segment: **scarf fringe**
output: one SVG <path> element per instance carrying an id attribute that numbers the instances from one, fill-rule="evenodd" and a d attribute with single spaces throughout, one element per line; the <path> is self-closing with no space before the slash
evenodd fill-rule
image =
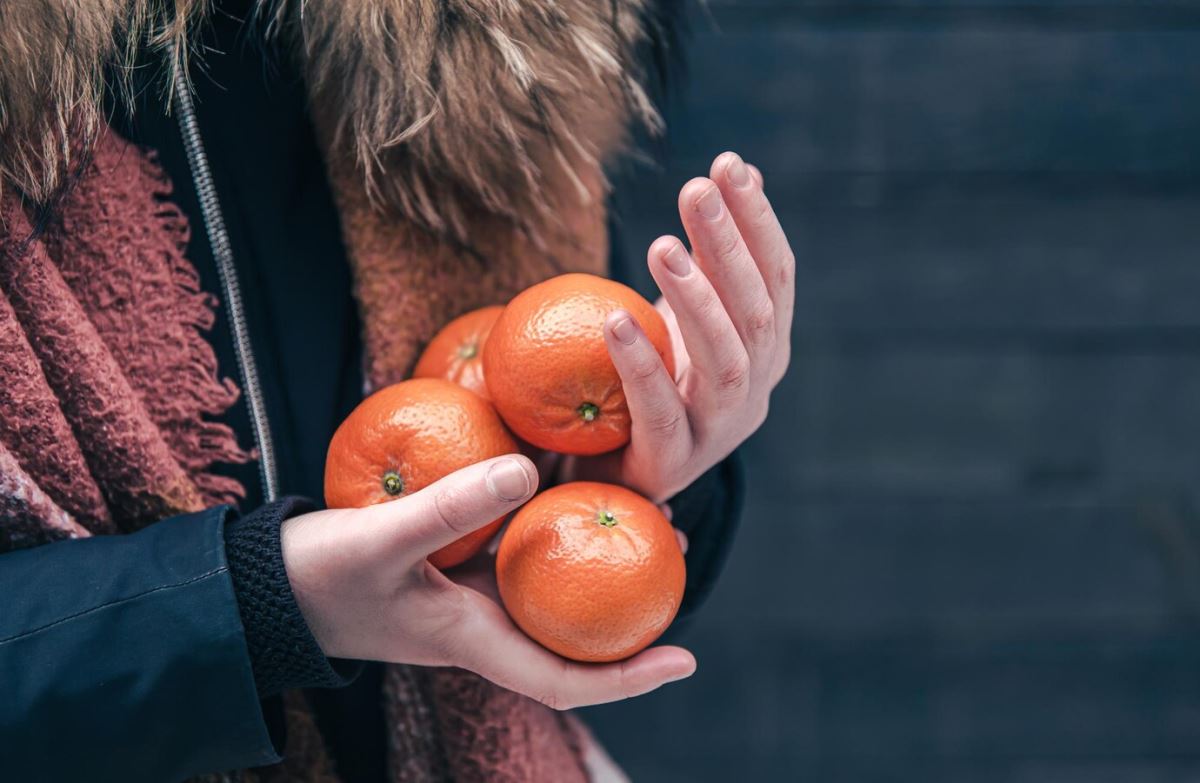
<path id="1" fill-rule="evenodd" d="M 174 240 L 166 256 L 172 285 L 177 293 L 175 318 L 187 341 L 179 352 L 182 356 L 168 375 L 172 381 L 161 395 L 171 402 L 151 411 L 171 448 L 172 454 L 189 473 L 208 505 L 235 503 L 245 495 L 245 489 L 234 479 L 214 474 L 210 470 L 215 463 L 243 464 L 257 458 L 257 451 L 240 448 L 232 429 L 227 425 L 203 418 L 222 414 L 238 401 L 241 391 L 231 378 L 220 379 L 215 353 L 205 336 L 214 326 L 218 298 L 202 291 L 197 271 L 185 255 L 190 236 L 189 220 L 170 199 L 172 184 L 152 154 L 142 160 L 143 173 L 156 185 L 152 195 L 161 201 L 157 216 L 164 239 Z"/>
<path id="2" fill-rule="evenodd" d="M 254 458 L 254 453 L 240 448 L 230 426 L 205 419 L 222 413 L 237 402 L 240 392 L 231 379 L 220 380 L 214 351 L 204 335 L 214 326 L 217 298 L 201 290 L 199 274 L 185 257 L 190 231 L 186 217 L 170 200 L 172 185 L 155 158 L 108 133 L 100 139 L 88 174 L 61 203 L 59 219 L 64 229 L 47 242 L 71 288 L 126 375 L 177 464 L 185 470 L 205 506 L 238 501 L 245 493 L 236 481 L 210 473 L 215 462 L 242 464 Z M 144 215 L 140 228 L 121 239 L 120 248 L 112 247 L 111 223 L 95 212 L 96 203 L 106 203 L 109 210 Z M 120 270 L 108 281 L 97 280 L 92 270 L 115 261 Z"/>

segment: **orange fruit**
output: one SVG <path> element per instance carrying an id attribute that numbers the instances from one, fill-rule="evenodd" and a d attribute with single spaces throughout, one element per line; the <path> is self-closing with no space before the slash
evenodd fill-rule
<path id="1" fill-rule="evenodd" d="M 485 459 L 516 452 L 518 447 L 488 401 L 445 379 L 414 379 L 388 386 L 369 396 L 341 423 L 330 441 L 325 467 L 324 492 L 328 508 L 365 507 L 414 493 L 452 472 Z M 483 547 L 503 523 L 503 517 L 430 555 L 432 565 L 444 569 L 463 563 Z"/>
<path id="2" fill-rule="evenodd" d="M 484 378 L 482 359 L 483 347 L 494 323 L 503 310 L 503 306 L 489 306 L 469 312 L 451 321 L 434 336 L 419 359 L 413 374 L 413 378 L 443 378 L 454 382 L 487 399 L 488 393 Z"/>
<path id="3" fill-rule="evenodd" d="M 504 606 L 516 624 L 529 636 L 555 653 L 578 661 L 601 662 L 621 660 L 647 647 L 668 627 L 679 609 L 685 586 L 685 561 L 671 525 L 655 505 L 632 491 L 613 485 L 590 482 L 561 484 L 536 496 L 515 514 L 501 541 L 496 562 L 498 586 Z"/>
<path id="4" fill-rule="evenodd" d="M 564 274 L 528 288 L 512 300 L 497 320 L 484 348 L 484 373 L 492 401 L 510 429 L 521 438 L 541 448 L 568 454 L 593 455 L 621 448 L 630 438 L 630 417 L 619 376 L 609 356 L 603 334 L 603 323 L 611 311 L 624 308 L 636 319 L 672 374 L 674 367 L 667 325 L 652 304 L 628 287 L 604 278 L 583 274 Z"/>

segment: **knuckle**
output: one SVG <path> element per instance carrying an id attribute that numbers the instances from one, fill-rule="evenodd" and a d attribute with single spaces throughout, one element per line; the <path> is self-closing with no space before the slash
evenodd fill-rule
<path id="1" fill-rule="evenodd" d="M 771 203 L 760 190 L 757 195 L 756 204 L 754 208 L 752 218 L 754 225 L 763 227 L 770 226 L 776 217 Z"/>
<path id="2" fill-rule="evenodd" d="M 586 701 L 575 702 L 570 693 L 577 677 L 573 664 L 564 659 L 559 659 L 557 666 L 551 668 L 551 676 L 542 685 L 534 699 L 552 710 L 563 711 L 571 709 Z"/>
<path id="3" fill-rule="evenodd" d="M 713 248 L 718 258 L 725 260 L 732 258 L 740 251 L 742 240 L 740 234 L 730 226 L 723 230 L 717 233 L 713 240 Z"/>
<path id="4" fill-rule="evenodd" d="M 745 390 L 748 383 L 748 360 L 743 358 L 730 362 L 716 371 L 715 382 L 718 389 L 727 394 L 734 394 Z"/>
<path id="5" fill-rule="evenodd" d="M 627 661 L 620 664 L 620 668 L 613 679 L 612 686 L 614 690 L 611 696 L 623 699 L 631 699 L 642 695 L 657 688 L 662 683 L 654 680 L 647 680 L 644 676 L 638 677 Z"/>
<path id="6" fill-rule="evenodd" d="M 617 678 L 618 692 L 622 698 L 627 699 L 632 698 L 638 695 L 639 690 L 632 681 L 629 672 L 629 667 L 623 663 L 618 671 Z"/>
<path id="7" fill-rule="evenodd" d="M 654 435 L 665 440 L 670 440 L 679 434 L 683 426 L 685 418 L 682 412 L 678 410 L 664 410 L 649 423 L 649 428 Z"/>
<path id="8" fill-rule="evenodd" d="M 776 273 L 777 285 L 782 288 L 790 288 L 794 283 L 796 264 L 796 258 L 790 247 L 785 250 L 784 256 Z"/>
<path id="9" fill-rule="evenodd" d="M 694 309 L 696 316 L 704 323 L 712 323 L 725 314 L 724 305 L 714 291 L 710 289 L 696 301 Z"/>
<path id="10" fill-rule="evenodd" d="M 434 498 L 433 507 L 434 512 L 440 522 L 453 531 L 466 531 L 470 529 L 469 513 L 471 506 L 471 497 L 464 487 L 457 485 L 453 485 L 439 490 Z"/>
<path id="11" fill-rule="evenodd" d="M 757 347 L 764 347 L 770 344 L 775 338 L 775 318 L 773 308 L 769 305 L 761 305 L 753 312 L 746 317 L 745 324 L 747 339 L 751 344 Z"/>
<path id="12" fill-rule="evenodd" d="M 643 383 L 651 379 L 660 372 L 663 368 L 661 361 L 656 361 L 652 358 L 648 356 L 640 359 L 631 367 L 630 372 L 631 380 L 639 383 Z"/>
<path id="13" fill-rule="evenodd" d="M 560 711 L 569 709 L 569 705 L 560 693 L 555 690 L 551 689 L 543 692 L 534 697 L 536 701 L 553 710 Z"/>

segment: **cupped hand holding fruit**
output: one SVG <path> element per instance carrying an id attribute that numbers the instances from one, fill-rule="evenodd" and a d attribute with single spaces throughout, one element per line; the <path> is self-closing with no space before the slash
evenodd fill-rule
<path id="1" fill-rule="evenodd" d="M 681 648 L 665 646 L 646 650 L 618 664 L 575 664 L 548 651 L 520 632 L 494 598 L 490 563 L 479 573 L 468 566 L 445 575 L 427 561 L 430 555 L 507 515 L 535 494 L 538 476 L 530 460 L 520 455 L 506 455 L 468 466 L 412 493 L 365 508 L 343 508 L 310 513 L 285 521 L 281 534 L 284 561 L 296 599 L 322 650 L 329 656 L 468 669 L 500 685 L 560 709 L 630 698 L 691 674 L 696 666 L 692 655 Z"/>
<path id="2" fill-rule="evenodd" d="M 714 160 L 710 178 L 694 178 L 681 189 L 678 208 L 692 247 L 691 255 L 677 237 L 665 236 L 653 242 L 648 253 L 649 268 L 663 295 L 657 306 L 665 318 L 674 356 L 674 372 L 660 357 L 651 328 L 622 310 L 608 315 L 604 330 L 609 352 L 621 378 L 632 422 L 631 441 L 620 451 L 566 465 L 566 477 L 620 482 L 659 502 L 673 496 L 727 456 L 761 425 L 767 414 L 770 393 L 786 372 L 790 356 L 790 332 L 793 315 L 795 259 L 786 237 L 763 190 L 762 175 L 731 151 Z"/>
<path id="3" fill-rule="evenodd" d="M 761 175 L 730 152 L 714 161 L 711 178 L 691 180 L 680 193 L 680 211 L 694 254 L 673 237 L 662 237 L 649 248 L 649 266 L 664 295 L 657 309 L 620 284 L 584 275 L 565 275 L 527 289 L 499 313 L 464 315 L 435 340 L 422 374 L 442 378 L 401 383 L 366 400 L 335 435 L 326 468 L 326 497 L 331 506 L 369 506 L 320 512 L 289 520 L 283 528 L 284 557 L 298 602 L 324 651 L 334 656 L 467 668 L 501 685 L 560 708 L 630 697 L 691 674 L 696 664 L 688 651 L 668 646 L 641 651 L 671 622 L 682 598 L 685 565 L 668 523 L 653 505 L 617 487 L 579 482 L 547 492 L 518 515 L 501 545 L 496 577 L 489 567 L 440 572 L 473 556 L 506 514 L 531 497 L 538 477 L 527 458 L 498 455 L 515 447 L 496 414 L 521 438 L 544 449 L 570 454 L 562 477 L 614 481 L 660 502 L 677 493 L 726 456 L 763 423 L 771 390 L 787 370 L 793 302 L 794 257 L 762 189 Z M 497 602 L 499 595 L 523 630 L 549 648 L 577 660 L 624 662 L 581 665 L 557 656 L 524 636 Z M 478 386 L 480 344 L 488 401 L 446 381 Z"/>

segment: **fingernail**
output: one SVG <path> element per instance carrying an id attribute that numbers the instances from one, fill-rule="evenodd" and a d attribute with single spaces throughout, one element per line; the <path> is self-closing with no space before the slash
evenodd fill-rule
<path id="1" fill-rule="evenodd" d="M 629 345 L 633 344 L 636 340 L 638 336 L 638 330 L 632 318 L 628 316 L 624 316 L 614 323 L 612 329 L 613 333 L 622 344 Z"/>
<path id="2" fill-rule="evenodd" d="M 750 174 L 743 160 L 737 155 L 733 153 L 733 159 L 727 169 L 728 178 L 731 184 L 738 188 L 746 188 L 750 183 Z"/>
<path id="3" fill-rule="evenodd" d="M 680 243 L 675 243 L 663 256 L 664 263 L 668 270 L 673 274 L 680 277 L 684 277 L 690 272 L 691 264 L 689 255 Z"/>
<path id="4" fill-rule="evenodd" d="M 715 220 L 720 216 L 722 204 L 719 191 L 715 186 L 710 188 L 696 201 L 696 207 L 701 216 L 708 220 Z"/>
<path id="5" fill-rule="evenodd" d="M 527 474 L 522 465 L 511 459 L 504 459 L 492 465 L 487 474 L 486 480 L 489 491 L 497 498 L 503 501 L 511 501 L 518 500 L 528 495 L 530 491 L 530 482 Z"/>
<path id="6" fill-rule="evenodd" d="M 696 671 L 696 668 L 694 664 L 689 672 L 673 675 L 665 682 L 675 682 L 686 679 L 694 675 Z"/>

